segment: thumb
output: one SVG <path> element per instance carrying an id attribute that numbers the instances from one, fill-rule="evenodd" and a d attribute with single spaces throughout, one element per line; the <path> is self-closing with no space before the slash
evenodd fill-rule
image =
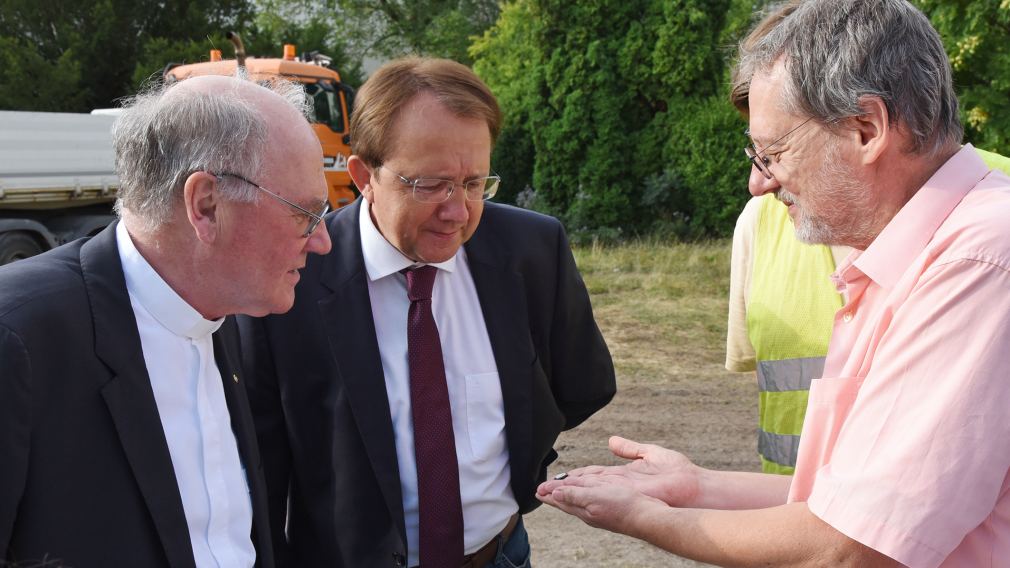
<path id="1" fill-rule="evenodd" d="M 618 436 L 611 436 L 608 441 L 609 448 L 614 455 L 626 459 L 632 460 L 644 457 L 646 445 Z"/>
<path id="2" fill-rule="evenodd" d="M 555 501 L 567 512 L 569 508 L 573 507 L 580 508 L 584 507 L 585 501 L 584 488 L 569 486 L 556 488 L 552 494 Z"/>

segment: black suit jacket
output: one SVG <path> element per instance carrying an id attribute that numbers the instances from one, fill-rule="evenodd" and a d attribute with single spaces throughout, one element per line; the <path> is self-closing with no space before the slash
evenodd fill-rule
<path id="1" fill-rule="evenodd" d="M 279 565 L 358 568 L 404 565 L 406 540 L 394 434 L 372 315 L 358 224 L 360 200 L 326 219 L 334 249 L 325 257 L 310 257 L 296 292 L 296 304 L 289 313 L 260 319 L 239 317 L 247 384 L 266 469 L 274 542 Z M 479 226 L 465 248 L 498 369 L 503 396 L 512 488 L 522 513 L 539 505 L 534 495 L 537 484 L 544 479 L 547 465 L 558 457 L 552 447 L 560 431 L 574 427 L 609 402 L 616 390 L 612 360 L 592 315 L 588 294 L 577 270 L 562 225 L 553 218 L 509 206 L 487 203 Z M 286 519 L 288 548 L 284 551 Z"/>
<path id="2" fill-rule="evenodd" d="M 78 568 L 114 566 L 196 568 L 182 502 L 146 366 L 118 252 L 113 224 L 94 238 L 65 245 L 47 253 L 0 268 L 0 559 L 32 565 L 45 557 Z M 239 374 L 238 337 L 231 317 L 214 336 L 214 347 L 240 455 L 246 467 L 254 514 L 253 538 L 260 566 L 274 566 L 267 522 L 265 483 L 244 387 L 232 379 Z"/>

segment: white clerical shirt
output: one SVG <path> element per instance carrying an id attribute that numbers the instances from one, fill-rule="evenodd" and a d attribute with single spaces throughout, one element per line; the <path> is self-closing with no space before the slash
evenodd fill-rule
<path id="1" fill-rule="evenodd" d="M 137 250 L 122 221 L 115 231 L 129 295 L 138 326 L 144 357 L 182 500 L 196 563 L 200 567 L 252 567 L 256 554 L 251 540 L 252 508 L 247 481 L 231 425 L 220 373 L 215 361 L 212 336 L 225 320 L 208 321 L 182 299 L 157 273 Z"/>
<path id="2" fill-rule="evenodd" d="M 464 530 L 464 553 L 473 553 L 499 533 L 518 508 L 510 486 L 509 460 L 506 443 L 504 406 L 500 382 L 488 334 L 464 249 L 460 249 L 454 257 L 432 266 L 438 267 L 432 295 L 432 311 L 439 333 L 445 369 L 459 471 Z M 379 232 L 371 220 L 368 200 L 363 200 L 360 210 L 359 225 L 372 312 L 395 436 L 407 536 L 408 566 L 418 566 L 418 496 L 407 353 L 407 316 L 410 303 L 407 294 L 405 277 L 399 271 L 418 265 L 391 245 Z"/>

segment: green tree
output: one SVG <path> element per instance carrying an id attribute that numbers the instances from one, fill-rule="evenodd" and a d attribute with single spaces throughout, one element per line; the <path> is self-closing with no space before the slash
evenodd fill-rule
<path id="1" fill-rule="evenodd" d="M 506 180 L 517 181 L 511 193 L 502 196 L 563 217 L 570 229 L 606 235 L 626 231 L 670 231 L 683 235 L 723 235 L 731 233 L 734 220 L 746 200 L 747 163 L 742 157 L 743 123 L 728 102 L 728 64 L 735 46 L 768 0 L 589 0 L 576 4 L 555 0 L 515 0 L 504 3 L 499 21 L 472 45 L 473 66 L 499 96 L 505 115 L 505 127 L 492 161 Z M 968 142 L 1006 154 L 1010 151 L 1010 12 L 1010 0 L 913 0 L 930 18 L 942 37 L 951 60 Z M 536 190 L 532 199 L 516 193 L 528 184 Z"/>
<path id="2" fill-rule="evenodd" d="M 371 0 L 338 0 L 331 3 L 337 28 L 343 36 L 356 45 L 360 56 L 372 55 L 389 58 L 409 54 L 427 55 L 450 58 L 466 64 L 472 63 L 468 51 L 472 38 L 480 35 L 497 20 L 499 13 L 498 0 L 385 0 L 378 2 Z"/>
<path id="3" fill-rule="evenodd" d="M 488 85 L 495 94 L 503 111 L 502 130 L 492 156 L 492 167 L 503 179 L 497 200 L 512 203 L 533 196 L 530 192 L 521 199 L 520 194 L 528 188 L 532 189 L 535 154 L 532 131 L 529 126 L 531 111 L 536 107 L 540 93 L 544 90 L 541 84 L 542 53 L 537 44 L 541 31 L 541 20 L 533 0 L 517 0 L 504 5 L 496 24 L 473 42 L 469 53 L 474 61 L 474 70 Z"/>
<path id="4" fill-rule="evenodd" d="M 80 77 L 80 65 L 71 51 L 65 51 L 53 61 L 47 60 L 32 46 L 10 37 L 0 37 L 0 109 L 15 109 L 31 111 L 56 111 L 71 112 L 80 109 L 84 102 L 84 92 L 72 90 L 68 93 L 65 86 L 78 84 Z"/>
<path id="5" fill-rule="evenodd" d="M 364 80 L 361 58 L 350 54 L 347 39 L 333 17 L 334 12 L 331 2 L 321 2 L 310 0 L 260 0 L 253 24 L 244 36 L 248 54 L 264 57 L 280 57 L 283 44 L 294 44 L 300 52 L 317 51 L 333 59 L 330 67 L 339 72 L 343 82 L 357 88 Z"/>
<path id="6" fill-rule="evenodd" d="M 499 96 L 505 113 L 505 129 L 492 162 L 499 170 L 512 170 L 520 184 L 530 183 L 536 190 L 532 206 L 562 217 L 575 234 L 615 235 L 677 226 L 682 233 L 723 232 L 724 210 L 735 208 L 746 193 L 727 207 L 710 204 L 702 195 L 712 196 L 711 179 L 692 179 L 696 175 L 739 176 L 734 188 L 745 185 L 746 165 L 737 155 L 742 125 L 725 99 L 722 35 L 730 0 L 591 0 L 574 4 L 557 0 L 517 0 L 504 5 L 500 19 L 472 47 L 476 70 Z M 531 177 L 520 165 L 533 161 Z"/>
<path id="7" fill-rule="evenodd" d="M 0 0 L 0 34 L 5 58 L 17 58 L 25 64 L 4 71 L 5 85 L 18 86 L 40 85 L 44 81 L 53 84 L 35 87 L 49 99 L 32 108 L 86 111 L 92 108 L 112 106 L 118 98 L 133 91 L 135 71 L 142 56 L 155 56 L 145 45 L 154 38 L 164 38 L 166 47 L 173 42 L 190 42 L 224 30 L 242 26 L 251 19 L 252 13 L 248 0 L 78 0 L 74 2 L 36 2 L 28 0 Z M 2 97 L 0 104 L 3 108 L 25 108 L 24 101 Z M 24 50 L 34 50 L 34 56 Z"/>
<path id="8" fill-rule="evenodd" d="M 952 64 L 955 85 L 958 90 L 962 120 L 966 129 L 966 140 L 982 148 L 1005 154 L 1010 153 L 1010 40 L 1010 0 L 912 0 L 929 16 L 935 28 L 939 31 Z"/>

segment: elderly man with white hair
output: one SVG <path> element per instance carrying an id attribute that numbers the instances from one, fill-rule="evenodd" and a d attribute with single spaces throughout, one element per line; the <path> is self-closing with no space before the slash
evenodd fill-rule
<path id="1" fill-rule="evenodd" d="M 321 148 L 305 117 L 305 97 L 300 87 L 283 81 L 264 85 L 233 77 L 202 77 L 156 88 L 133 98 L 113 128 L 117 168 L 122 184 L 117 207 L 121 219 L 95 237 L 70 243 L 47 253 L 0 268 L 0 564 L 54 562 L 69 566 L 238 567 L 273 566 L 262 466 L 239 365 L 239 346 L 231 313 L 263 314 L 287 311 L 293 303 L 295 283 L 309 253 L 324 254 L 331 248 L 327 231 L 314 231 L 326 209 Z"/>

